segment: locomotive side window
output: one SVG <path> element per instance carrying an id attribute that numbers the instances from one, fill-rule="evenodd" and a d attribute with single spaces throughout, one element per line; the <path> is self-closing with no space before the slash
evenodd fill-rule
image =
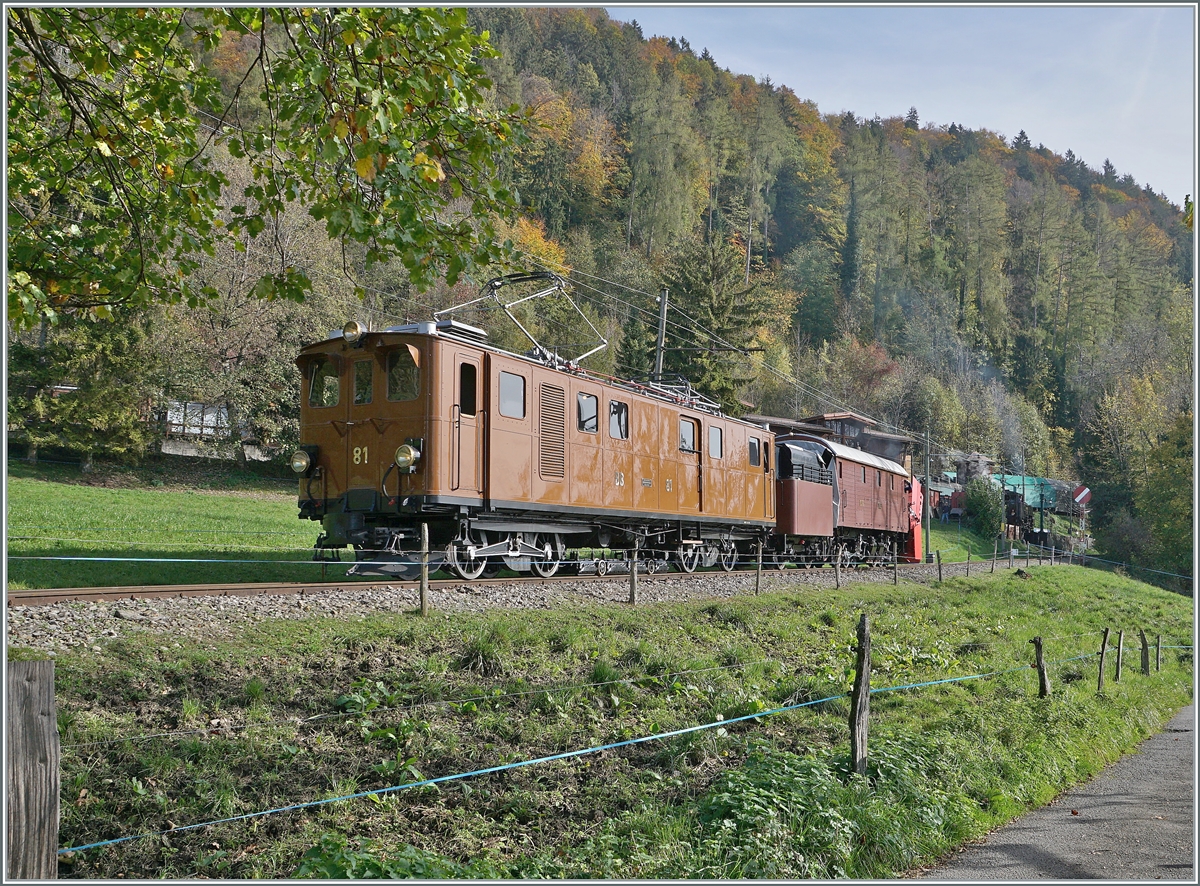
<path id="1" fill-rule="evenodd" d="M 416 399 L 419 393 L 420 383 L 419 369 L 411 346 L 405 346 L 389 353 L 387 359 L 387 399 L 391 401 L 410 401 Z"/>
<path id="2" fill-rule="evenodd" d="M 499 375 L 499 411 L 502 416 L 518 419 L 524 419 L 526 414 L 525 397 L 526 379 L 521 376 L 501 371 Z"/>
<path id="3" fill-rule="evenodd" d="M 354 405 L 361 405 L 369 404 L 372 399 L 373 365 L 373 360 L 362 360 L 354 362 Z"/>
<path id="4" fill-rule="evenodd" d="M 696 446 L 696 426 L 694 422 L 688 419 L 681 418 L 680 423 L 680 450 L 686 452 L 692 453 L 697 451 Z"/>
<path id="5" fill-rule="evenodd" d="M 627 404 L 619 401 L 609 401 L 609 436 L 614 439 L 629 439 L 629 408 Z"/>
<path id="6" fill-rule="evenodd" d="M 477 412 L 476 399 L 476 365 L 469 363 L 461 363 L 459 371 L 459 400 L 460 414 L 473 417 Z"/>
<path id="7" fill-rule="evenodd" d="M 594 395 L 580 392 L 577 396 L 578 420 L 578 430 L 589 433 L 598 433 L 598 398 Z"/>
<path id="8" fill-rule="evenodd" d="M 326 407 L 338 405 L 339 397 L 339 376 L 333 361 L 328 359 L 320 359 L 314 363 L 311 376 L 310 387 L 309 405 L 315 407 Z"/>
<path id="9" fill-rule="evenodd" d="M 761 462 L 760 453 L 760 443 L 759 438 L 749 437 L 749 465 L 752 467 L 759 467 Z"/>
<path id="10" fill-rule="evenodd" d="M 865 465 L 861 468 L 862 472 L 862 482 L 864 485 L 867 481 L 867 477 Z"/>
<path id="11" fill-rule="evenodd" d="M 877 470 L 876 472 L 877 482 L 877 487 L 882 487 L 882 476 L 881 472 Z"/>
<path id="12" fill-rule="evenodd" d="M 709 431 L 709 443 L 710 457 L 717 459 L 723 458 L 723 433 L 722 428 L 715 426 L 710 426 Z"/>

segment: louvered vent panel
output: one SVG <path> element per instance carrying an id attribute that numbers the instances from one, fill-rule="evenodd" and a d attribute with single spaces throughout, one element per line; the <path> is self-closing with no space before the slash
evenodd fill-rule
<path id="1" fill-rule="evenodd" d="M 554 385 L 543 383 L 540 387 L 540 430 L 539 453 L 539 473 L 543 479 L 562 479 L 565 475 L 565 426 L 566 414 L 564 389 Z"/>

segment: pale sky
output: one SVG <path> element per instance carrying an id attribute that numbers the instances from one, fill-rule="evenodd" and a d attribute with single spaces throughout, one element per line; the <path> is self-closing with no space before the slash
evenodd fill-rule
<path id="1" fill-rule="evenodd" d="M 812 99 L 823 114 L 851 111 L 862 118 L 902 116 L 915 105 L 923 125 L 956 123 L 971 129 L 990 129 L 1010 140 L 1023 128 L 1034 145 L 1041 143 L 1062 156 L 1068 149 L 1098 171 L 1107 157 L 1118 170 L 1182 206 L 1185 194 L 1196 195 L 1196 13 L 1193 5 L 926 5 L 822 6 L 673 4 L 658 6 L 605 6 L 611 19 L 638 22 L 645 36 L 685 37 L 697 55 L 707 47 L 719 67 L 789 87 L 802 99 Z"/>

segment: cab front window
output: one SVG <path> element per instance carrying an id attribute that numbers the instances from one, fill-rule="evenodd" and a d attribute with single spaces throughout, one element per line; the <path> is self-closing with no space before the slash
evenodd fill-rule
<path id="1" fill-rule="evenodd" d="M 339 399 L 340 377 L 334 362 L 328 358 L 322 358 L 313 363 L 310 379 L 309 405 L 313 407 L 328 407 L 338 405 Z"/>

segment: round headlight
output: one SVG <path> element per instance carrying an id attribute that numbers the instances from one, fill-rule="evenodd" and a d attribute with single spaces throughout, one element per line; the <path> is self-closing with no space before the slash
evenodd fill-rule
<path id="1" fill-rule="evenodd" d="M 346 342 L 352 344 L 358 341 L 367 331 L 366 325 L 357 320 L 350 320 L 343 328 L 343 337 Z"/>
<path id="2" fill-rule="evenodd" d="M 395 463 L 398 468 L 408 468 L 414 465 L 420 456 L 420 452 L 416 448 L 411 445 L 406 443 L 397 448 L 395 455 Z"/>
<path id="3" fill-rule="evenodd" d="M 308 470 L 311 464 L 311 459 L 308 453 L 302 450 L 298 450 L 291 455 L 290 464 L 293 471 L 298 474 L 303 474 Z"/>

